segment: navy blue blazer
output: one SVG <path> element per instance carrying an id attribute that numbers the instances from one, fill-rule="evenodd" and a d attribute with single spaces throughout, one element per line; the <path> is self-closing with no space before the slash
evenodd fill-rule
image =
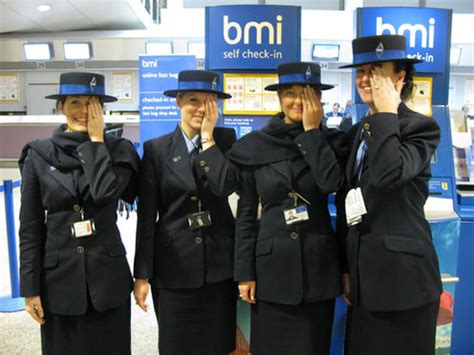
<path id="1" fill-rule="evenodd" d="M 216 145 L 200 153 L 191 161 L 181 129 L 177 127 L 175 131 L 144 143 L 144 153 L 140 169 L 137 238 L 134 272 L 135 278 L 149 279 L 152 285 L 159 288 L 196 288 L 205 284 L 233 278 L 234 229 L 235 223 L 228 201 L 228 196 L 236 190 L 239 179 L 239 171 L 224 156 L 236 139 L 235 130 L 226 128 L 215 128 L 213 135 Z M 213 222 L 212 226 L 194 230 L 189 229 L 188 214 L 198 212 L 198 200 L 201 200 L 201 209 L 210 211 Z"/>
<path id="2" fill-rule="evenodd" d="M 403 102 L 398 109 L 398 114 L 388 113 L 377 113 L 363 118 L 360 124 L 355 126 L 352 132 L 352 149 L 346 169 L 346 174 L 348 189 L 360 186 L 368 213 L 364 216 L 361 224 L 348 228 L 346 244 L 351 284 L 350 298 L 354 304 L 362 303 L 369 311 L 392 311 L 405 310 L 418 307 L 436 300 L 442 291 L 438 260 L 432 241 L 430 226 L 424 215 L 424 205 L 429 194 L 428 183 L 431 176 L 430 161 L 438 145 L 440 138 L 440 129 L 435 120 L 410 110 Z M 361 129 L 368 146 L 368 149 L 360 182 L 353 173 L 357 150 L 361 137 Z"/>

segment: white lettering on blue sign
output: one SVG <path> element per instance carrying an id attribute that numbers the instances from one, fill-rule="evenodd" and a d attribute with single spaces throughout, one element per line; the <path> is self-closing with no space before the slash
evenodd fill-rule
<path id="1" fill-rule="evenodd" d="M 230 45 L 234 45 L 240 43 L 242 39 L 242 33 L 243 35 L 243 44 L 250 44 L 250 38 L 251 30 L 255 28 L 255 44 L 262 44 L 263 30 L 267 28 L 268 36 L 268 44 L 275 44 L 282 45 L 282 31 L 283 29 L 282 24 L 283 16 L 280 15 L 276 16 L 276 25 L 266 21 L 261 22 L 251 21 L 246 23 L 243 30 L 241 25 L 237 22 L 233 21 L 229 21 L 229 16 L 225 15 L 223 18 L 223 34 L 225 42 Z M 235 30 L 235 34 L 232 39 L 230 33 L 231 28 Z"/>
<path id="2" fill-rule="evenodd" d="M 416 47 L 416 36 L 418 32 L 421 34 L 421 48 L 434 48 L 435 23 L 435 19 L 430 17 L 428 27 L 422 24 L 411 24 L 407 23 L 401 24 L 397 30 L 394 25 L 387 22 L 385 23 L 383 22 L 383 18 L 380 16 L 376 18 L 376 35 L 382 35 L 386 30 L 390 34 L 395 34 L 404 35 L 408 30 L 409 36 L 409 41 L 408 46 L 413 48 Z"/>
<path id="3" fill-rule="evenodd" d="M 143 68 L 157 68 L 158 66 L 158 62 L 155 58 L 155 60 L 142 60 L 142 62 L 141 64 Z"/>

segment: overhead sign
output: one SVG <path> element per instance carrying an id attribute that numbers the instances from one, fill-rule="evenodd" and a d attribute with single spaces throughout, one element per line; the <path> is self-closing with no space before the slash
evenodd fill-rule
<path id="1" fill-rule="evenodd" d="M 449 71 L 449 63 L 452 10 L 427 8 L 403 7 L 383 7 L 379 8 L 361 8 L 357 9 L 357 37 L 363 36 L 389 34 L 397 34 L 406 36 L 408 58 L 413 58 L 422 59 L 423 63 L 416 65 L 417 72 L 441 73 Z"/>
<path id="2" fill-rule="evenodd" d="M 297 6 L 271 6 L 251 5 L 245 6 L 235 5 L 206 7 L 206 68 L 213 70 L 238 69 L 274 69 L 281 63 L 300 60 L 301 8 Z"/>
<path id="3" fill-rule="evenodd" d="M 163 93 L 165 90 L 177 88 L 178 75 L 181 70 L 196 69 L 195 56 L 182 55 L 180 56 L 139 56 L 139 79 L 140 101 L 140 140 L 142 143 L 148 140 L 173 131 L 180 120 L 180 112 L 176 106 L 175 102 L 175 98 L 166 97 Z"/>

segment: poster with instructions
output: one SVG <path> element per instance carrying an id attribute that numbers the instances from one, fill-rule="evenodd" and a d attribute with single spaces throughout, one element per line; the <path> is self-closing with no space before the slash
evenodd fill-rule
<path id="1" fill-rule="evenodd" d="M 19 102 L 19 74 L 13 73 L 14 74 L 8 73 L 0 73 L 0 102 Z"/>
<path id="2" fill-rule="evenodd" d="M 224 114 L 229 115 L 272 115 L 280 111 L 279 101 L 276 92 L 265 91 L 264 88 L 268 85 L 278 82 L 278 76 L 275 74 L 224 74 L 224 91 L 232 95 L 232 98 L 224 101 Z"/>
<path id="3" fill-rule="evenodd" d="M 413 94 L 411 98 L 406 102 L 407 106 L 412 110 L 424 115 L 432 117 L 432 95 L 433 79 L 430 77 L 414 77 L 413 79 L 414 87 Z"/>
<path id="4" fill-rule="evenodd" d="M 117 97 L 118 101 L 132 101 L 132 84 L 133 76 L 131 72 L 113 72 L 113 96 Z"/>

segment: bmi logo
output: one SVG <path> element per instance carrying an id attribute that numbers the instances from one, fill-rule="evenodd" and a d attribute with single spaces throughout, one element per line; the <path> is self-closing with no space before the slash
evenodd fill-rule
<path id="1" fill-rule="evenodd" d="M 411 24 L 407 23 L 401 24 L 396 30 L 395 26 L 387 22 L 383 23 L 383 18 L 380 16 L 376 18 L 376 34 L 379 35 L 384 34 L 384 31 L 388 31 L 389 34 L 394 34 L 405 35 L 407 31 L 409 36 L 406 36 L 409 40 L 408 46 L 413 48 L 416 47 L 416 40 L 418 33 L 421 37 L 421 48 L 434 48 L 435 23 L 435 19 L 431 18 L 427 21 L 429 22 L 428 26 L 421 24 Z"/>
<path id="2" fill-rule="evenodd" d="M 243 36 L 243 44 L 249 44 L 251 33 L 255 32 L 255 44 L 262 44 L 264 29 L 268 36 L 268 44 L 273 45 L 273 44 L 282 45 L 282 24 L 283 16 L 279 15 L 276 16 L 276 23 L 272 24 L 271 22 L 265 21 L 259 22 L 251 21 L 241 25 L 237 22 L 233 21 L 229 21 L 229 16 L 223 16 L 223 33 L 225 42 L 230 45 L 234 45 L 242 41 Z M 233 36 L 230 34 L 232 28 Z"/>

